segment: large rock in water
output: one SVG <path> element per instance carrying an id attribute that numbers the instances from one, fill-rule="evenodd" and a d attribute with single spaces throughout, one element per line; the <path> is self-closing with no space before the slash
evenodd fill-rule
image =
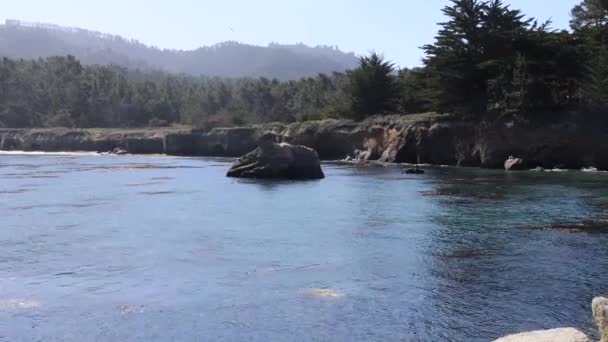
<path id="1" fill-rule="evenodd" d="M 507 336 L 494 341 L 495 342 L 591 342 L 589 338 L 585 334 L 574 328 L 562 328 L 558 329 L 528 332 Z"/>
<path id="2" fill-rule="evenodd" d="M 237 160 L 232 166 L 227 175 L 229 177 L 252 178 L 302 179 L 321 179 L 325 177 L 320 165 L 320 160 L 317 152 L 308 147 L 283 143 L 276 143 L 267 135 L 262 138 L 258 148 Z"/>
<path id="3" fill-rule="evenodd" d="M 599 297 L 594 299 L 592 304 L 594 317 L 596 321 L 598 326 L 601 339 L 601 342 L 608 342 L 608 298 Z"/>

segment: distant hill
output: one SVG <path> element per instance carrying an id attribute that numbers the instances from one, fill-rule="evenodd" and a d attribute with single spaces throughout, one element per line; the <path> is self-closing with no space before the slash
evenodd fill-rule
<path id="1" fill-rule="evenodd" d="M 78 28 L 69 28 L 51 24 L 31 23 L 8 19 L 5 24 L 0 26 L 0 56 L 27 59 L 72 54 L 85 64 L 115 64 L 129 68 L 156 69 L 185 74 L 227 77 L 263 77 L 287 80 L 352 69 L 357 63 L 357 57 L 352 53 L 345 53 L 335 47 L 325 46 L 310 47 L 302 44 L 291 45 L 271 44 L 267 47 L 256 46 L 233 42 L 226 42 L 189 51 L 161 49 L 145 45 L 135 40 Z"/>

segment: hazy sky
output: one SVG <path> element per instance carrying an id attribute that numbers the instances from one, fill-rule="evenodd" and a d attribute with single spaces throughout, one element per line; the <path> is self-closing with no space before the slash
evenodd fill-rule
<path id="1" fill-rule="evenodd" d="M 232 40 L 259 45 L 266 45 L 270 42 L 290 43 L 301 42 L 311 45 L 337 45 L 343 50 L 362 54 L 372 50 L 383 53 L 387 57 L 402 66 L 419 65 L 421 56 L 420 46 L 432 41 L 437 29 L 436 22 L 442 20 L 441 8 L 448 4 L 447 0 L 234 0 L 20 0 L 0 0 L 0 21 L 8 18 L 29 21 L 37 21 L 84 28 L 121 35 L 163 48 L 191 49 L 203 45 L 210 45 L 221 41 Z M 552 18 L 554 28 L 567 28 L 570 9 L 581 0 L 504 0 L 515 8 L 521 9 L 528 15 L 544 20 Z"/>

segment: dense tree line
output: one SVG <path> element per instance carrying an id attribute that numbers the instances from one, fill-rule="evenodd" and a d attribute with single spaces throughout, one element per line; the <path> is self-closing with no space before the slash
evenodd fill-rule
<path id="1" fill-rule="evenodd" d="M 551 30 L 550 22 L 539 23 L 535 20 L 526 18 L 519 10 L 512 9 L 501 1 L 455 0 L 443 10 L 448 20 L 443 23 L 434 43 L 423 47 L 425 52 L 424 69 L 419 72 L 426 90 L 421 96 L 429 96 L 421 103 L 429 109 L 472 115 L 513 112 L 528 116 L 540 113 L 599 108 L 606 104 L 605 97 L 608 92 L 606 68 L 608 60 L 602 55 L 606 48 L 607 16 L 608 2 L 604 0 L 586 0 L 572 11 L 572 32 Z"/>
<path id="2" fill-rule="evenodd" d="M 571 32 L 551 30 L 550 22 L 541 23 L 524 15 L 521 11 L 511 8 L 500 0 L 453 0 L 442 10 L 447 19 L 443 22 L 434 42 L 423 47 L 425 53 L 424 66 L 420 68 L 400 70 L 396 78 L 401 94 L 394 98 L 397 104 L 392 107 L 371 107 L 379 110 L 367 110 L 357 116 L 386 112 L 390 109 L 405 113 L 433 111 L 454 113 L 466 117 L 477 117 L 495 114 L 515 113 L 528 118 L 543 114 L 572 111 L 601 112 L 608 107 L 608 0 L 585 0 L 572 10 Z M 366 92 L 368 100 L 373 99 L 376 92 L 392 95 L 394 87 L 390 83 L 375 92 Z M 361 82 L 359 78 L 353 76 L 365 69 L 365 59 L 358 70 L 351 73 L 350 83 Z M 387 75 L 393 75 L 381 61 L 374 69 Z M 351 107 L 351 112 L 356 113 L 356 107 Z M 377 103 L 387 103 L 386 98 Z"/>
<path id="3" fill-rule="evenodd" d="M 154 73 L 135 71 L 113 66 L 83 66 L 73 56 L 32 60 L 12 60 L 5 58 L 0 61 L 0 126 L 7 127 L 59 126 L 74 127 L 134 127 L 152 125 L 183 124 L 206 127 L 275 121 L 294 121 L 338 115 L 335 109 L 346 78 L 344 74 L 325 75 L 293 81 L 281 82 L 264 78 L 251 78 L 231 79 L 179 76 L 158 72 Z"/>
<path id="4" fill-rule="evenodd" d="M 350 71 L 290 81 L 262 78 L 227 79 L 173 75 L 161 72 L 132 71 L 116 66 L 84 66 L 72 56 L 32 60 L 0 60 L 0 127 L 57 126 L 84 127 L 128 127 L 152 125 L 184 124 L 206 127 L 275 121 L 287 122 L 335 117 L 347 117 L 359 120 L 373 114 L 426 112 L 430 111 L 447 112 L 469 118 L 508 113 L 514 113 L 531 119 L 540 114 L 580 111 L 600 113 L 608 108 L 608 0 L 585 0 L 572 10 L 571 31 L 557 31 L 550 28 L 550 23 L 540 23 L 509 7 L 499 0 L 454 0 L 442 10 L 447 19 L 441 26 L 434 42 L 423 47 L 425 53 L 424 64 L 419 68 L 398 70 L 380 55 L 374 53 L 360 58 L 358 67 Z"/>

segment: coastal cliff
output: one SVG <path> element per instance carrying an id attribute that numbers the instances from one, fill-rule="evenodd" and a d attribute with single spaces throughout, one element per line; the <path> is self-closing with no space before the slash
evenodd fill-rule
<path id="1" fill-rule="evenodd" d="M 363 161 L 376 161 L 390 163 L 425 163 L 443 165 L 476 166 L 487 168 L 502 168 L 505 160 L 511 155 L 523 158 L 529 167 L 560 168 L 578 169 L 582 167 L 592 166 L 608 170 L 608 131 L 602 124 L 594 124 L 570 118 L 540 123 L 503 119 L 482 123 L 457 119 L 449 115 L 434 114 L 376 116 L 361 122 L 345 120 L 330 120 L 283 124 L 278 123 L 232 128 L 215 128 L 210 130 L 168 129 L 116 130 L 109 129 L 89 130 L 55 129 L 0 129 L 0 150 L 43 151 L 89 151 L 106 152 L 119 147 L 133 154 L 163 154 L 189 156 L 209 156 L 236 157 L 246 154 L 257 147 L 257 139 L 266 132 L 273 132 L 284 142 L 296 145 L 302 145 L 315 149 L 322 160 L 339 160 L 347 158 Z"/>

